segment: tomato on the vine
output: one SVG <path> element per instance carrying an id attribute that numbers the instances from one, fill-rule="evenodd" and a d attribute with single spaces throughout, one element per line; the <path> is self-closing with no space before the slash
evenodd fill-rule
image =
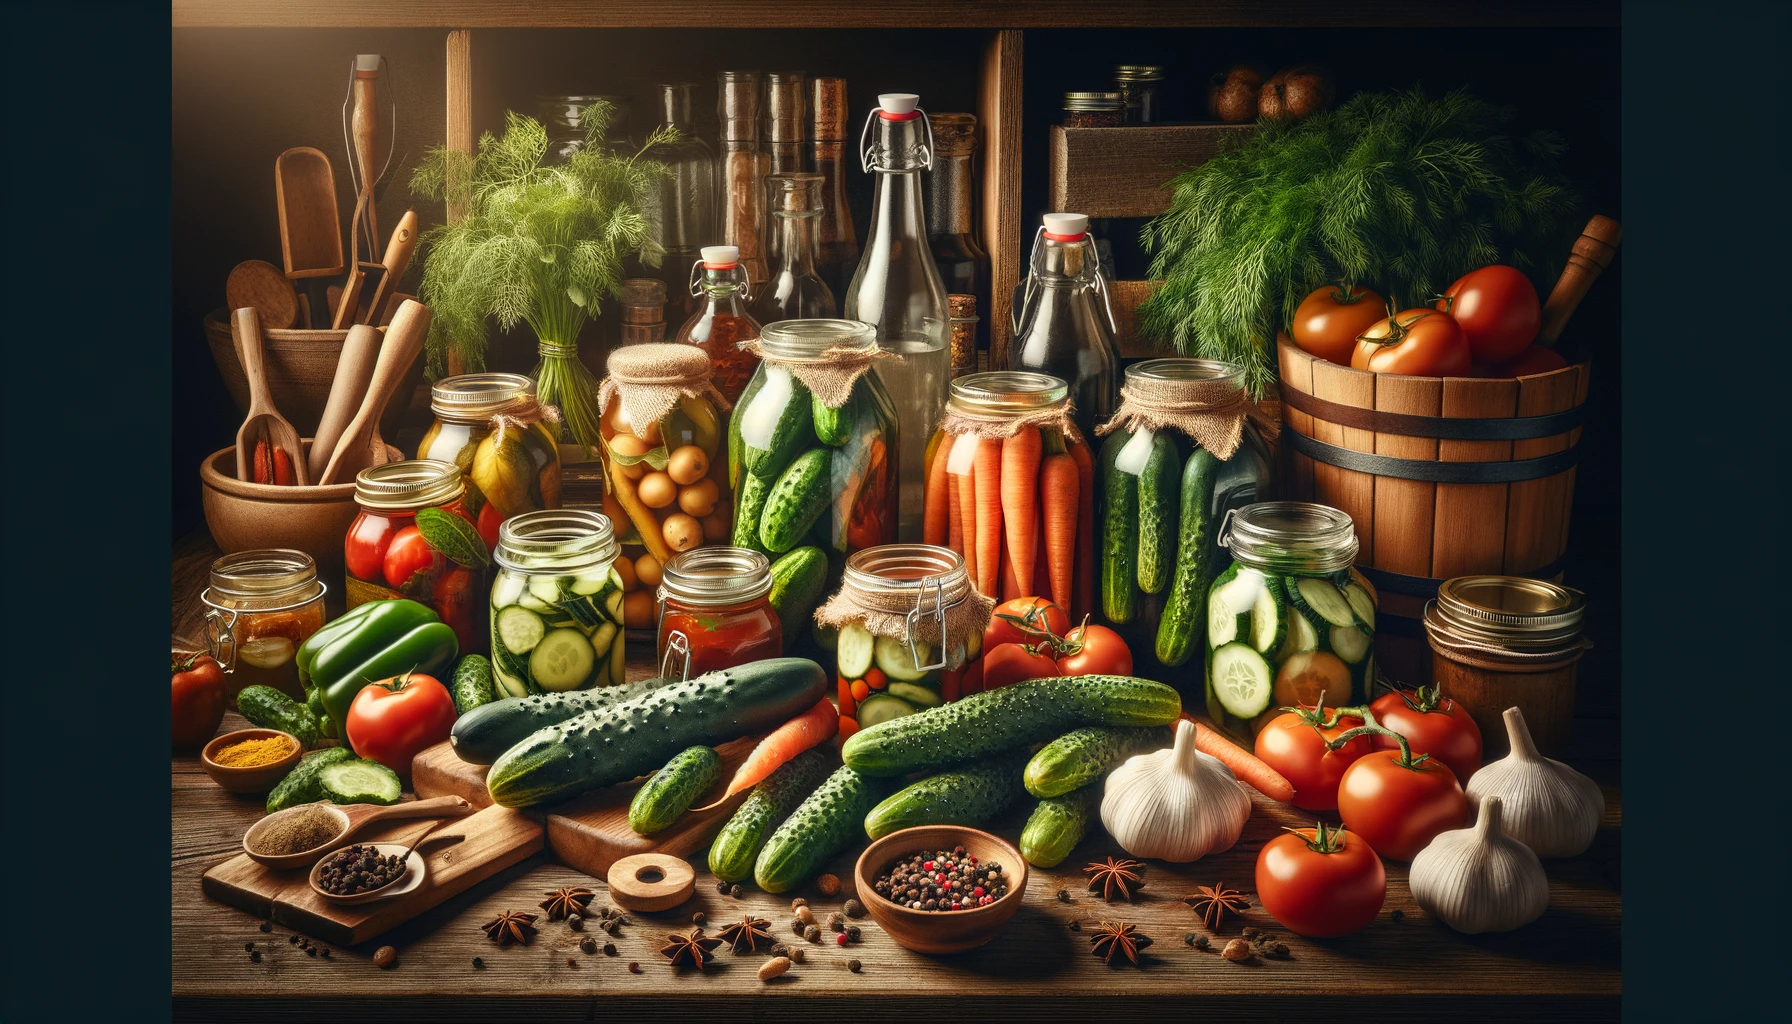
<path id="1" fill-rule="evenodd" d="M 1340 282 L 1313 290 L 1296 310 L 1290 329 L 1290 335 L 1299 347 L 1316 356 L 1341 365 L 1349 365 L 1358 337 L 1387 315 L 1384 299 L 1372 290 Z"/>
<path id="2" fill-rule="evenodd" d="M 1534 285 L 1522 272 L 1506 265 L 1490 265 L 1464 275 L 1450 286 L 1434 307 L 1453 317 L 1460 325 L 1475 361 L 1490 364 L 1512 358 L 1532 343 L 1538 332 L 1541 320 L 1541 307 Z"/>
<path id="3" fill-rule="evenodd" d="M 1415 691 L 1392 691 L 1374 700 L 1369 706 L 1380 724 L 1404 737 L 1414 755 L 1427 754 L 1448 766 L 1459 781 L 1466 781 L 1482 765 L 1483 739 L 1479 727 L 1458 702 L 1441 697 L 1436 687 L 1421 687 Z M 1378 749 L 1398 750 L 1398 741 L 1391 737 L 1376 735 L 1373 744 Z"/>
<path id="4" fill-rule="evenodd" d="M 1466 827 L 1470 818 L 1470 805 L 1453 772 L 1441 761 L 1416 754 L 1411 762 L 1404 762 L 1400 750 L 1373 750 L 1350 765 L 1341 779 L 1338 792 L 1338 811 L 1346 827 L 1358 834 L 1383 858 L 1408 862 L 1441 832 Z"/>
<path id="5" fill-rule="evenodd" d="M 1044 651 L 1031 645 L 1016 643 L 1004 643 L 985 650 L 981 659 L 983 689 L 992 690 L 1025 680 L 1055 677 L 1061 674 L 1058 664 Z"/>
<path id="6" fill-rule="evenodd" d="M 1113 630 L 1101 625 L 1083 625 L 1068 632 L 1056 658 L 1059 675 L 1104 674 L 1130 676 L 1133 669 L 1133 659 L 1127 643 Z"/>
<path id="7" fill-rule="evenodd" d="M 1260 852 L 1254 873 L 1260 905 L 1280 924 L 1298 934 L 1313 938 L 1329 938 L 1352 934 L 1372 923 L 1378 915 L 1386 896 L 1386 873 L 1383 863 L 1369 844 L 1341 829 L 1328 829 L 1322 822 L 1312 829 L 1286 829 L 1284 834 L 1269 841 Z"/>
<path id="8" fill-rule="evenodd" d="M 417 573 L 433 566 L 438 553 L 430 546 L 417 526 L 409 525 L 399 530 L 392 538 L 386 549 L 382 564 L 382 571 L 388 585 L 395 589 L 401 588 Z"/>
<path id="9" fill-rule="evenodd" d="M 1460 326 L 1450 315 L 1430 309 L 1408 309 L 1377 322 L 1360 335 L 1349 365 L 1354 368 L 1389 374 L 1435 377 L 1468 375 L 1471 368 L 1471 351 Z"/>
<path id="10" fill-rule="evenodd" d="M 1333 751 L 1328 744 L 1345 732 L 1363 724 L 1361 719 L 1343 716 L 1330 728 L 1323 727 L 1322 722 L 1331 716 L 1332 709 L 1302 709 L 1276 715 L 1257 735 L 1254 747 L 1256 756 L 1278 772 L 1294 786 L 1295 793 L 1290 801 L 1294 806 L 1310 810 L 1335 810 L 1338 806 L 1339 782 L 1351 764 L 1374 749 L 1370 736 L 1357 736 Z"/>
<path id="11" fill-rule="evenodd" d="M 1512 378 L 1549 372 L 1565 368 L 1568 364 L 1567 360 L 1552 348 L 1533 344 L 1523 349 L 1516 356 L 1487 368 L 1483 374 L 1490 378 Z"/>
<path id="12" fill-rule="evenodd" d="M 1042 597 L 1019 597 L 997 605 L 984 632 L 983 649 L 987 651 L 1006 643 L 1037 643 L 1047 633 L 1054 637 L 1063 637 L 1069 627 L 1069 616 L 1062 608 Z"/>

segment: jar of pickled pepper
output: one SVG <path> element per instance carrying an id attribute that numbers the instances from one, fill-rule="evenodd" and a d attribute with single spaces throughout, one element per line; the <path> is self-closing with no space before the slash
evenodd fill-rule
<path id="1" fill-rule="evenodd" d="M 200 597 L 206 606 L 207 648 L 227 674 L 229 693 L 233 696 L 249 685 L 270 685 L 298 701 L 305 699 L 295 660 L 296 649 L 325 624 L 324 583 L 317 579 L 314 559 L 302 551 L 287 549 L 260 549 L 227 554 L 212 562 L 209 585 Z"/>
<path id="2" fill-rule="evenodd" d="M 429 460 L 412 460 L 369 467 L 356 475 L 355 494 L 360 511 L 345 537 L 346 605 L 351 609 L 370 601 L 409 598 L 429 607 L 454 630 L 462 653 L 485 652 L 487 639 L 483 624 L 489 589 L 489 554 L 464 503 L 465 487 L 454 464 Z"/>

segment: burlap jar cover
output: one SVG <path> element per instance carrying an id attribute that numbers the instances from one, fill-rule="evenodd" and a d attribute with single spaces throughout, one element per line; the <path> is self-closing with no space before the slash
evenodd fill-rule
<path id="1" fill-rule="evenodd" d="M 489 421 L 493 429 L 494 446 L 501 446 L 505 443 L 507 430 L 525 432 L 538 423 L 546 423 L 551 433 L 557 434 L 561 421 L 559 410 L 553 406 L 542 403 L 531 393 L 525 393 L 512 399 L 492 414 Z"/>
<path id="2" fill-rule="evenodd" d="M 1177 429 L 1222 462 L 1232 458 L 1242 443 L 1244 424 L 1250 418 L 1272 450 L 1278 425 L 1249 400 L 1243 388 L 1230 379 L 1160 379 L 1129 377 L 1120 390 L 1121 404 L 1112 417 L 1095 431 L 1103 437 L 1117 430 L 1145 428 L 1155 433 L 1167 427 Z"/>
<path id="3" fill-rule="evenodd" d="M 886 352 L 875 345 L 843 344 L 831 346 L 811 357 L 795 358 L 779 354 L 767 354 L 760 340 L 741 342 L 741 347 L 766 363 L 787 369 L 816 398 L 827 408 L 838 409 L 847 403 L 858 380 L 871 370 L 876 362 L 899 357 L 894 353 Z"/>
<path id="4" fill-rule="evenodd" d="M 947 671 L 962 668 L 965 644 L 944 651 L 940 629 L 941 621 L 938 604 L 943 599 L 946 605 L 943 620 L 947 637 L 964 639 L 974 634 L 980 637 L 991 619 L 995 601 L 977 590 L 966 575 L 956 581 L 944 584 L 943 591 L 935 588 L 931 582 L 915 581 L 916 587 L 876 591 L 860 586 L 848 577 L 837 592 L 815 612 L 814 619 L 821 625 L 836 629 L 852 623 L 860 624 L 872 635 L 909 640 L 909 615 L 918 610 L 912 640 L 931 645 L 946 662 Z"/>
<path id="5" fill-rule="evenodd" d="M 1029 411 L 988 416 L 961 412 L 948 403 L 939 427 L 944 433 L 954 436 L 970 435 L 988 439 L 1006 439 L 1014 436 L 1026 427 L 1056 427 L 1065 437 L 1083 440 L 1072 419 L 1072 402 L 1066 402 Z"/>
<path id="6" fill-rule="evenodd" d="M 599 384 L 599 411 L 607 411 L 612 401 L 620 399 L 624 416 L 630 424 L 640 426 L 661 421 L 683 397 L 704 397 L 714 404 L 718 412 L 728 412 L 730 404 L 713 385 L 709 357 L 696 346 L 677 343 L 643 343 L 616 348 L 607 361 L 608 375 Z"/>

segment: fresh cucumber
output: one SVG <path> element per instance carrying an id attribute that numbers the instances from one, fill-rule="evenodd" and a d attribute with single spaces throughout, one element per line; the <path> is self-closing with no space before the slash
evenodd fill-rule
<path id="1" fill-rule="evenodd" d="M 876 638 L 859 623 L 847 623 L 840 628 L 837 635 L 835 652 L 839 674 L 847 679 L 852 680 L 863 678 L 872 667 Z"/>
<path id="2" fill-rule="evenodd" d="M 1291 577 L 1291 596 L 1333 626 L 1355 626 L 1357 620 L 1349 602 L 1337 587 L 1326 579 L 1310 577 Z"/>
<path id="3" fill-rule="evenodd" d="M 458 715 L 464 715 L 494 700 L 494 681 L 492 664 L 486 657 L 476 654 L 470 654 L 461 658 L 454 671 L 449 689 Z"/>
<path id="4" fill-rule="evenodd" d="M 397 803 L 402 795 L 402 781 L 395 771 L 377 762 L 355 759 L 338 761 L 322 766 L 317 775 L 317 784 L 325 797 L 337 804 L 365 804 L 388 805 Z"/>
<path id="5" fill-rule="evenodd" d="M 782 765 L 754 787 L 711 844 L 708 855 L 708 867 L 717 879 L 733 883 L 750 877 L 758 854 L 771 834 L 830 773 L 836 765 L 831 750 L 816 747 L 806 751 Z"/>
<path id="6" fill-rule="evenodd" d="M 1012 755 L 1001 755 L 936 774 L 911 784 L 887 798 L 871 810 L 864 820 L 865 834 L 874 840 L 900 829 L 928 825 L 985 826 L 1005 813 L 1022 793 L 1020 760 Z"/>
<path id="7" fill-rule="evenodd" d="M 1329 632 L 1332 651 L 1345 662 L 1355 664 L 1362 662 L 1368 655 L 1373 642 L 1373 636 L 1354 626 L 1333 626 Z"/>
<path id="8" fill-rule="evenodd" d="M 1142 474 L 1137 478 L 1139 523 L 1138 528 L 1137 581 L 1139 589 L 1146 594 L 1159 594 L 1169 584 L 1176 566 L 1180 505 L 1180 497 L 1177 443 L 1169 430 L 1160 430 L 1153 436 L 1149 455 Z"/>
<path id="9" fill-rule="evenodd" d="M 1116 467 L 1116 457 L 1132 436 L 1127 432 L 1115 432 L 1104 444 L 1101 455 L 1101 479 L 1097 497 L 1101 507 L 1096 519 L 1102 526 L 1100 577 L 1103 615 L 1116 625 L 1130 622 L 1136 610 L 1137 555 L 1139 531 L 1139 478 Z"/>
<path id="10" fill-rule="evenodd" d="M 675 681 L 656 678 L 630 684 L 534 696 L 500 699 L 466 713 L 455 722 L 450 737 L 451 747 L 462 761 L 475 764 L 490 764 L 507 750 L 540 729 L 568 720 L 586 712 L 637 698 Z M 752 665 L 735 669 L 736 674 L 752 672 Z"/>
<path id="11" fill-rule="evenodd" d="M 777 479 L 791 462 L 814 440 L 811 396 L 806 386 L 785 368 L 769 368 L 763 385 L 739 413 L 739 427 L 742 440 L 742 462 L 744 472 L 768 482 Z"/>
<path id="12" fill-rule="evenodd" d="M 788 551 L 807 533 L 827 510 L 831 499 L 830 476 L 831 450 L 814 447 L 792 460 L 780 476 L 767 497 L 760 517 L 759 538 L 765 549 L 776 555 Z"/>
<path id="13" fill-rule="evenodd" d="M 886 692 L 871 694 L 858 703 L 854 717 L 861 729 L 915 713 L 918 709 L 912 704 Z"/>
<path id="14" fill-rule="evenodd" d="M 237 697 L 237 708 L 244 718 L 257 727 L 285 732 L 297 738 L 303 747 L 308 749 L 316 745 L 321 735 L 320 724 L 316 716 L 306 705 L 295 701 L 279 690 L 266 685 L 252 685 L 242 688 Z"/>
<path id="15" fill-rule="evenodd" d="M 1164 726 L 1130 727 L 1110 727 L 1094 726 L 1072 730 L 1042 747 L 1026 764 L 1023 780 L 1026 791 L 1037 797 L 1056 797 L 1080 788 L 1096 780 L 1113 765 L 1134 754 L 1165 748 L 1173 742 L 1173 732 Z"/>
<path id="16" fill-rule="evenodd" d="M 917 658 L 921 665 L 931 664 L 933 653 L 929 644 L 916 640 L 912 654 L 906 641 L 895 637 L 877 636 L 874 642 L 874 660 L 877 667 L 891 680 L 912 682 L 921 680 L 929 675 L 929 671 L 917 668 Z"/>
<path id="17" fill-rule="evenodd" d="M 1065 794 L 1040 800 L 1023 828 L 1018 845 L 1023 858 L 1030 864 L 1042 868 L 1051 868 L 1064 861 L 1087 833 L 1090 822 L 1098 816 L 1102 787 L 1098 785 L 1088 785 Z"/>
<path id="18" fill-rule="evenodd" d="M 1155 652 L 1160 663 L 1171 668 L 1185 664 L 1202 643 L 1208 579 L 1212 571 L 1213 549 L 1211 505 L 1220 462 L 1209 452 L 1197 446 L 1185 463 L 1181 478 L 1180 515 L 1175 572 L 1157 630 Z"/>
<path id="19" fill-rule="evenodd" d="M 756 857 L 753 874 L 756 884 L 766 892 L 781 893 L 797 886 L 821 870 L 827 862 L 853 844 L 860 837 L 863 820 L 877 801 L 882 788 L 874 779 L 845 766 L 836 770 L 817 790 L 808 796 L 774 832 Z"/>
<path id="20" fill-rule="evenodd" d="M 1214 691 L 1224 709 L 1237 718 L 1249 720 L 1267 710 L 1271 703 L 1274 675 L 1264 657 L 1246 643 L 1232 642 L 1215 649 L 1210 656 L 1209 672 Z"/>
<path id="21" fill-rule="evenodd" d="M 628 816 L 631 829 L 641 835 L 650 835 L 668 828 L 693 805 L 697 799 L 719 781 L 721 774 L 721 759 L 713 748 L 699 745 L 689 748 L 677 755 L 640 787 L 631 802 Z"/>
<path id="22" fill-rule="evenodd" d="M 812 410 L 813 428 L 816 438 L 824 444 L 836 448 L 845 444 L 852 438 L 851 421 L 848 414 L 850 402 L 839 408 L 828 408 L 819 396 L 812 396 Z"/>
<path id="23" fill-rule="evenodd" d="M 354 754 L 346 745 L 315 750 L 304 755 L 299 762 L 269 793 L 266 804 L 267 814 L 291 807 L 326 799 L 319 783 L 318 776 L 322 769 L 332 764 L 354 760 Z"/>
<path id="24" fill-rule="evenodd" d="M 577 629 L 563 628 L 546 633 L 530 654 L 528 666 L 529 676 L 544 690 L 550 692 L 563 692 L 579 688 L 588 681 L 595 666 L 596 656 L 585 634 Z"/>
<path id="25" fill-rule="evenodd" d="M 939 707 L 943 702 L 941 695 L 927 686 L 916 683 L 893 681 L 888 684 L 885 692 L 891 696 L 899 698 L 919 708 Z"/>
<path id="26" fill-rule="evenodd" d="M 599 708 L 535 731 L 497 758 L 486 778 L 494 803 L 517 808 L 555 801 L 631 779 L 662 766 L 673 754 L 695 745 L 714 746 L 743 735 L 770 730 L 814 706 L 827 693 L 828 683 L 820 666 L 804 658 L 767 659 L 658 688 L 634 699 Z"/>
<path id="27" fill-rule="evenodd" d="M 845 764 L 875 776 L 897 775 L 965 761 L 1047 740 L 1081 725 L 1143 726 L 1168 724 L 1180 716 L 1181 702 L 1176 690 L 1161 683 L 1125 676 L 1088 675 L 1032 680 L 963 697 L 958 701 L 860 729 L 845 741 L 841 752 Z"/>
<path id="28" fill-rule="evenodd" d="M 818 546 L 807 545 L 794 548 L 774 561 L 769 569 L 773 584 L 767 598 L 779 617 L 783 635 L 782 648 L 784 652 L 794 651 L 826 590 L 828 565 L 825 553 Z"/>
<path id="29" fill-rule="evenodd" d="M 539 643 L 546 633 L 545 622 L 541 616 L 521 606 L 513 605 L 498 611 L 495 622 L 498 641 L 511 653 L 519 656 L 529 654 Z"/>
<path id="30" fill-rule="evenodd" d="M 1266 657 L 1277 651 L 1281 646 L 1289 628 L 1288 616 L 1285 612 L 1276 579 L 1265 576 L 1262 580 L 1262 585 L 1251 605 L 1249 630 L 1251 646 Z"/>

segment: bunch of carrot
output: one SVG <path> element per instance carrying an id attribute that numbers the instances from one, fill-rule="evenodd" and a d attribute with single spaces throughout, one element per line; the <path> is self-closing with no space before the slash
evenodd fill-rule
<path id="1" fill-rule="evenodd" d="M 1093 610 L 1093 461 L 1086 443 L 1077 435 L 1027 425 L 1005 440 L 941 434 L 930 450 L 925 483 L 924 543 L 947 546 L 961 554 L 978 590 L 999 600 L 1045 595 L 1076 617 Z"/>

